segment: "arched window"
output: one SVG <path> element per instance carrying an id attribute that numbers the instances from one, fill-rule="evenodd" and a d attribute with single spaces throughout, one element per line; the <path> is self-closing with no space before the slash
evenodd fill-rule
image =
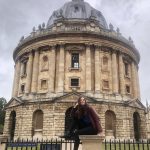
<path id="1" fill-rule="evenodd" d="M 41 67 L 42 71 L 48 71 L 49 67 L 48 57 L 46 55 L 42 57 L 42 69 Z"/>
<path id="2" fill-rule="evenodd" d="M 103 65 L 108 65 L 108 59 L 105 55 L 103 58 Z"/>
<path id="3" fill-rule="evenodd" d="M 38 110 L 34 112 L 33 115 L 33 127 L 34 131 L 38 129 L 43 129 L 43 114 L 42 110 Z"/>
<path id="4" fill-rule="evenodd" d="M 25 90 L 25 84 L 22 84 L 20 87 L 20 93 L 23 94 L 24 94 Z"/>
<path id="5" fill-rule="evenodd" d="M 129 77 L 129 66 L 130 68 L 129 63 L 125 62 L 124 65 L 125 72 L 125 76 Z"/>
<path id="6" fill-rule="evenodd" d="M 21 76 L 26 76 L 27 74 L 27 59 L 25 62 L 24 60 L 21 64 Z"/>
<path id="7" fill-rule="evenodd" d="M 103 68 L 104 70 L 108 70 L 108 57 L 104 56 L 102 60 Z"/>
<path id="8" fill-rule="evenodd" d="M 10 139 L 13 140 L 14 138 L 15 133 L 16 121 L 16 112 L 14 111 L 12 111 L 10 115 L 9 122 L 9 127 Z"/>
<path id="9" fill-rule="evenodd" d="M 111 136 L 110 135 L 116 137 L 115 136 L 116 128 L 116 116 L 114 112 L 109 110 L 107 112 L 106 110 L 105 117 L 105 124 L 106 136 L 109 136 L 107 135 Z"/>
<path id="10" fill-rule="evenodd" d="M 126 94 L 130 94 L 131 93 L 130 88 L 129 84 L 128 86 L 127 84 L 125 88 L 126 88 Z"/>

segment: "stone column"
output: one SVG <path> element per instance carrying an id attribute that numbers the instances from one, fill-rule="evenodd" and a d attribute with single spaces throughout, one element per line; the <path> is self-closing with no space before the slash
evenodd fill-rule
<path id="1" fill-rule="evenodd" d="M 58 73 L 59 71 L 58 78 L 58 92 L 62 93 L 64 89 L 64 68 L 65 70 L 64 66 L 65 68 L 64 63 L 65 54 L 64 49 L 64 45 L 60 45 L 60 49 L 59 64 L 59 69 Z"/>
<path id="2" fill-rule="evenodd" d="M 132 62 L 131 67 L 131 74 L 132 88 L 133 98 L 137 98 L 137 94 L 136 87 L 137 89 L 136 80 L 135 71 L 135 67 L 134 62 Z"/>
<path id="3" fill-rule="evenodd" d="M 24 65 L 22 61 L 21 66 L 20 76 L 23 76 L 24 74 L 23 75 Z"/>
<path id="4" fill-rule="evenodd" d="M 80 135 L 79 137 L 82 142 L 82 150 L 102 150 L 102 143 L 104 139 L 104 136 L 94 135 Z"/>
<path id="5" fill-rule="evenodd" d="M 131 72 L 132 80 L 132 86 L 133 98 L 138 98 L 138 91 L 139 93 L 138 87 L 139 89 L 138 84 L 138 78 L 137 67 L 136 67 L 134 62 L 132 62 L 131 66 L 132 74 Z"/>
<path id="6" fill-rule="evenodd" d="M 51 53 L 51 59 L 50 59 L 52 63 L 50 66 L 49 64 L 50 68 L 50 70 L 49 68 L 50 72 L 50 92 L 55 92 L 55 83 L 56 69 L 56 51 L 55 46 L 52 46 Z"/>
<path id="7" fill-rule="evenodd" d="M 141 99 L 140 92 L 140 84 L 138 71 L 138 67 L 137 65 L 136 70 L 137 82 L 137 94 L 139 101 Z"/>
<path id="8" fill-rule="evenodd" d="M 16 76 L 16 65 L 15 63 L 14 69 L 14 73 L 13 84 L 12 93 L 12 97 L 16 96 L 15 95 L 14 91 L 15 87 L 15 82 L 16 78 L 15 80 Z"/>
<path id="9" fill-rule="evenodd" d="M 99 49 L 100 49 L 97 45 L 95 48 L 95 91 L 96 93 L 100 93 L 100 53 Z"/>
<path id="10" fill-rule="evenodd" d="M 18 95 L 19 85 L 20 78 L 21 64 L 19 60 L 16 62 L 15 69 L 14 77 L 13 90 L 13 94 L 11 94 L 15 97 L 19 96 Z"/>
<path id="11" fill-rule="evenodd" d="M 38 82 L 39 68 L 39 52 L 40 51 L 36 50 L 34 55 L 33 66 L 32 80 L 32 87 L 31 92 L 33 93 L 37 93 Z"/>
<path id="12" fill-rule="evenodd" d="M 90 92 L 91 90 L 91 52 L 90 45 L 86 45 L 86 66 L 85 64 L 86 70 L 86 92 Z"/>
<path id="13" fill-rule="evenodd" d="M 6 150 L 6 143 L 2 143 L 4 144 L 0 144 L 0 149 L 2 150 Z M 8 140 L 4 141 L 7 142 L 7 141 Z"/>
<path id="14" fill-rule="evenodd" d="M 30 93 L 31 89 L 32 73 L 33 65 L 33 57 L 32 53 L 30 53 L 29 58 L 27 65 L 27 76 L 26 81 L 25 92 L 26 94 Z"/>
<path id="15" fill-rule="evenodd" d="M 117 54 L 114 50 L 112 53 L 112 81 L 113 89 L 113 93 L 117 94 L 118 92 L 118 87 L 119 89 L 118 85 L 119 87 L 118 78 L 118 72 L 117 59 Z"/>
<path id="16" fill-rule="evenodd" d="M 119 55 L 119 78 L 120 90 L 120 94 L 123 95 L 125 94 L 125 90 L 124 77 L 124 66 L 121 52 Z"/>
<path id="17" fill-rule="evenodd" d="M 0 135 L 0 150 L 6 150 L 6 143 L 8 139 L 9 138 L 2 135 Z"/>

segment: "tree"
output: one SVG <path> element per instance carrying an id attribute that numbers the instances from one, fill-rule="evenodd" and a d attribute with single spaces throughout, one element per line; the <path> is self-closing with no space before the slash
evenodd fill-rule
<path id="1" fill-rule="evenodd" d="M 7 102 L 5 98 L 1 97 L 0 100 L 0 135 L 2 133 L 3 129 L 5 116 L 5 112 L 4 108 Z"/>

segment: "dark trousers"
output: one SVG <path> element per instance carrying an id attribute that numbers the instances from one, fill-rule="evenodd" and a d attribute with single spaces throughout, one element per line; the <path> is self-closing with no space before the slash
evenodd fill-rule
<path id="1" fill-rule="evenodd" d="M 87 127 L 77 130 L 74 135 L 75 141 L 74 145 L 74 149 L 72 150 L 78 150 L 78 149 L 80 142 L 79 135 L 96 135 L 97 133 L 96 129 L 94 129 L 94 128 L 90 126 L 91 127 Z"/>

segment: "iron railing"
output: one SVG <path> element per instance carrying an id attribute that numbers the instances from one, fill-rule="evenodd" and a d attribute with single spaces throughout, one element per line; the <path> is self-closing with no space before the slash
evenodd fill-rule
<path id="1" fill-rule="evenodd" d="M 104 143 L 104 150 L 150 150 L 150 140 L 141 140 L 137 141 L 133 140 L 120 140 L 114 139 L 116 140 L 105 140 Z"/>
<path id="2" fill-rule="evenodd" d="M 56 139 L 53 139 L 49 140 L 40 140 L 42 141 L 36 140 L 24 140 L 10 141 L 2 142 L 6 144 L 5 150 L 73 150 L 74 142 L 73 140 Z M 142 140 L 138 141 L 132 140 L 118 140 L 114 139 L 116 140 L 104 140 L 102 144 L 102 150 L 150 150 L 150 140 Z M 79 150 L 82 150 L 82 146 L 81 145 Z M 82 144 L 81 142 L 80 144 Z"/>
<path id="3" fill-rule="evenodd" d="M 52 140 L 40 140 L 42 141 L 34 140 L 30 140 L 12 141 L 2 142 L 6 144 L 5 150 L 72 150 L 74 145 L 74 141 L 72 140 L 55 139 L 50 139 Z"/>

